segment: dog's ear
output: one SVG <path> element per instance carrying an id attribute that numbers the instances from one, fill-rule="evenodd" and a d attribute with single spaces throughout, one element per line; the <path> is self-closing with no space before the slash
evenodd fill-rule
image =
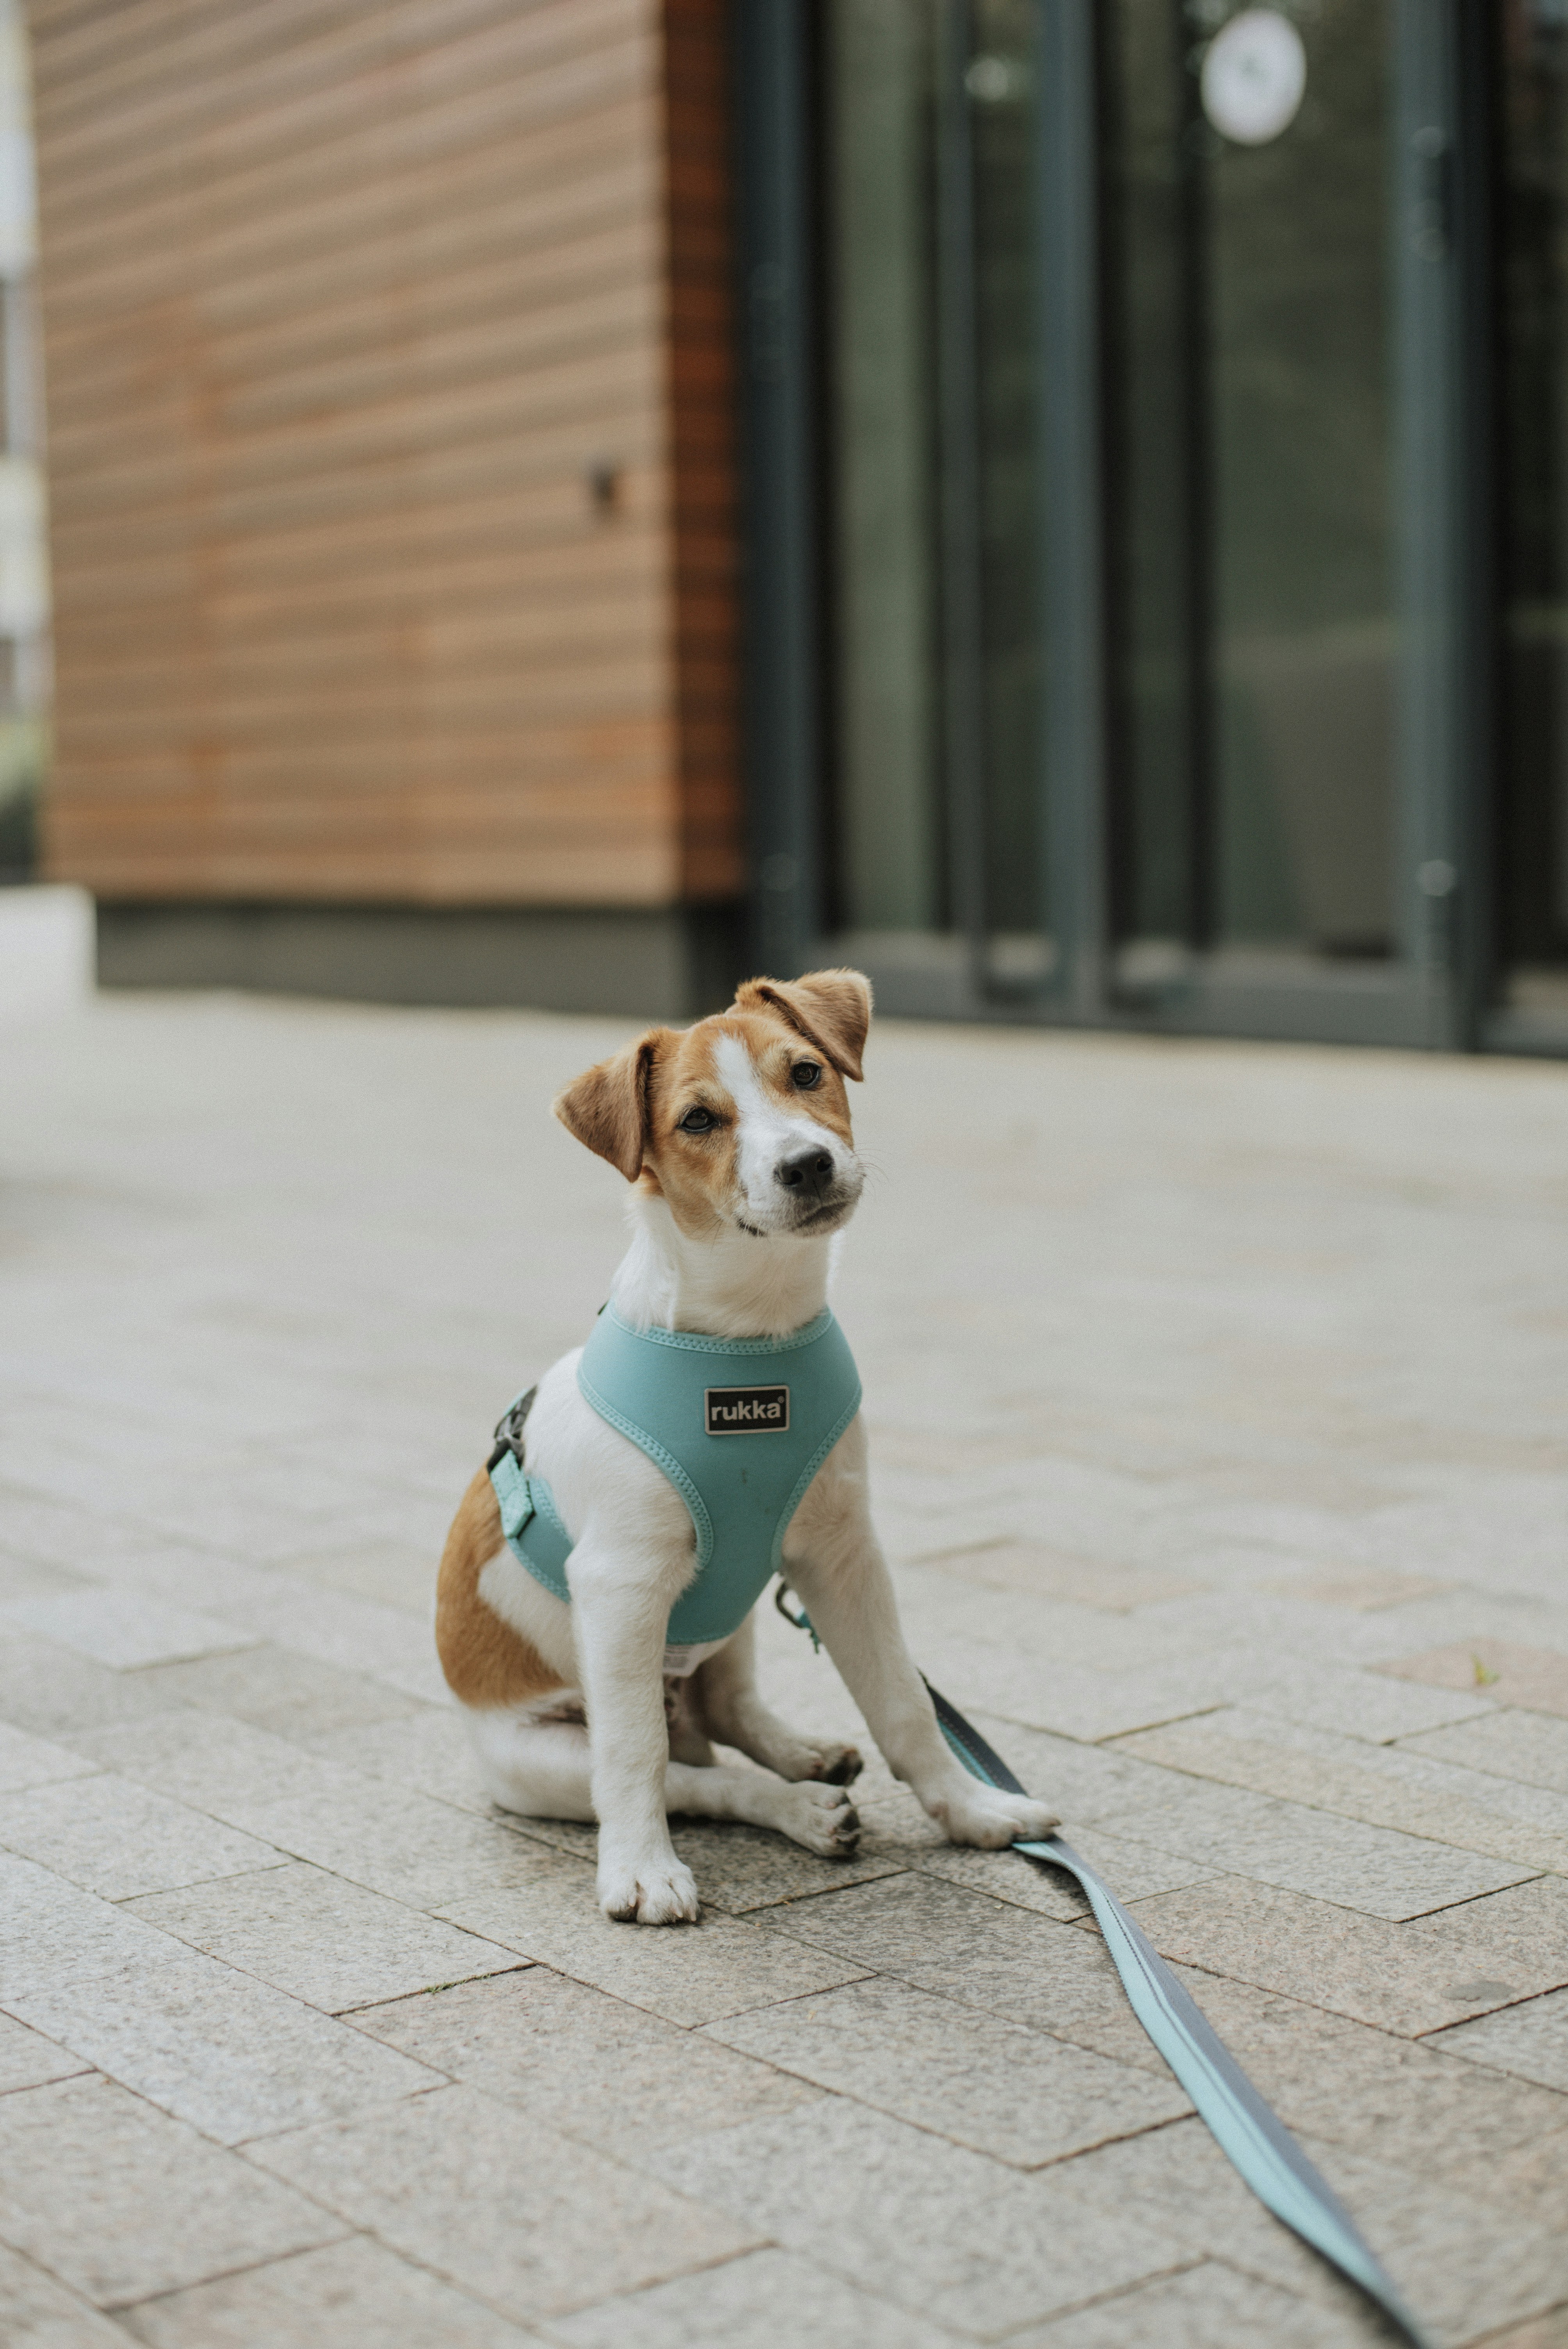
<path id="1" fill-rule="evenodd" d="M 595 1065 L 562 1092 L 552 1103 L 553 1113 L 579 1141 L 616 1167 L 628 1181 L 635 1181 L 642 1168 L 648 1138 L 649 1097 L 653 1068 L 661 1047 L 673 1031 L 656 1028 L 608 1060 Z"/>
<path id="2" fill-rule="evenodd" d="M 812 973 L 792 982 L 779 982 L 764 977 L 747 981 L 737 993 L 738 1009 L 771 1009 L 782 1016 L 841 1073 L 858 1081 L 863 1077 L 862 1057 L 872 1010 L 872 987 L 864 974 L 846 968 Z"/>

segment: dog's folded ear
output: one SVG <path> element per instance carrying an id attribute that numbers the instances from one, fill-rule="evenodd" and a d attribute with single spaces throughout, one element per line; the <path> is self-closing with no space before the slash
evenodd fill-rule
<path id="1" fill-rule="evenodd" d="M 611 1058 L 593 1067 L 562 1092 L 552 1103 L 553 1113 L 579 1141 L 616 1167 L 628 1181 L 635 1181 L 643 1166 L 648 1139 L 649 1099 L 653 1066 L 665 1040 L 673 1040 L 673 1031 L 656 1028 Z"/>
<path id="2" fill-rule="evenodd" d="M 863 1077 L 862 1057 L 872 1010 L 872 987 L 864 974 L 847 968 L 810 973 L 790 983 L 760 977 L 746 982 L 737 992 L 738 1009 L 770 1009 L 779 1013 L 841 1073 L 858 1081 Z"/>

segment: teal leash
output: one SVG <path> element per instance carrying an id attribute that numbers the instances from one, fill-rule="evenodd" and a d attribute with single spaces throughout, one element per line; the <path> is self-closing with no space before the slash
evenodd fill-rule
<path id="1" fill-rule="evenodd" d="M 1016 1842 L 1012 1851 L 1041 1867 L 1060 1869 L 1075 1878 L 1086 1894 L 1134 2013 L 1235 2170 L 1274 2214 L 1365 2292 L 1418 2349 L 1431 2349 L 1428 2337 L 1333 2190 L 1234 2059 L 1180 1981 L 1095 1869 L 1057 1834 L 1041 1840 Z M 1027 1791 L 964 1715 L 927 1681 L 940 1727 L 951 1748 L 973 1776 L 999 1790 L 1023 1795 Z M 799 1629 L 813 1630 L 803 1609 L 798 1617 L 784 1605 L 782 1584 L 776 1597 L 780 1612 Z"/>

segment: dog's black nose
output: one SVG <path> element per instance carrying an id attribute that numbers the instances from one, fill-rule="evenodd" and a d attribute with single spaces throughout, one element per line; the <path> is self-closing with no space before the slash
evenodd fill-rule
<path id="1" fill-rule="evenodd" d="M 775 1169 L 776 1179 L 786 1190 L 801 1190 L 820 1197 L 832 1179 L 833 1163 L 830 1154 L 821 1147 L 813 1147 L 779 1161 Z"/>

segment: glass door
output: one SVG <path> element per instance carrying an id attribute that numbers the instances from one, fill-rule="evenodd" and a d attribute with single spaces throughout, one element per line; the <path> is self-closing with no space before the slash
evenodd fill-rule
<path id="1" fill-rule="evenodd" d="M 1400 550 L 1398 526 L 1398 10 L 1394 0 L 1286 0 L 1267 10 L 1202 0 L 1113 0 L 1107 48 L 1115 765 L 1111 986 L 1121 1001 L 1176 999 L 1194 989 L 1278 997 L 1359 982 L 1375 1018 L 1400 958 L 1399 792 Z"/>
<path id="2" fill-rule="evenodd" d="M 820 19 L 820 131 L 827 921 L 834 949 L 872 968 L 889 1008 L 1348 1040 L 1453 1040 L 1461 850 L 1456 580 L 1466 569 L 1455 457 L 1466 422 L 1458 380 L 1457 13 L 1433 0 L 838 0 Z"/>

